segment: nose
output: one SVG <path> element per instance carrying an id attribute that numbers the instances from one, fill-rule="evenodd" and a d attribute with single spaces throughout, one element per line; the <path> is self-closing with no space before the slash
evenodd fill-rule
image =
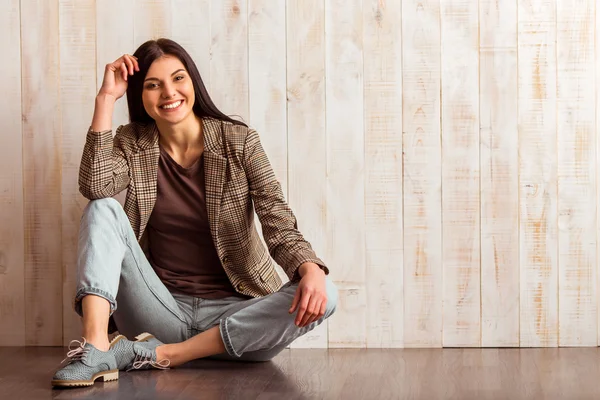
<path id="1" fill-rule="evenodd" d="M 165 83 L 164 85 L 163 83 L 161 95 L 164 99 L 168 99 L 174 96 L 174 91 L 175 93 L 174 86 L 170 83 Z"/>

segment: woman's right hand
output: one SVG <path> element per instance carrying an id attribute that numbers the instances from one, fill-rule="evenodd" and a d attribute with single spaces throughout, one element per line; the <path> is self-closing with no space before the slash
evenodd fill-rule
<path id="1" fill-rule="evenodd" d="M 98 95 L 105 95 L 112 96 L 115 101 L 122 97 L 125 93 L 128 85 L 127 80 L 128 75 L 133 75 L 139 68 L 137 58 L 131 55 L 125 54 L 112 63 L 106 65 L 102 86 L 99 91 Z"/>

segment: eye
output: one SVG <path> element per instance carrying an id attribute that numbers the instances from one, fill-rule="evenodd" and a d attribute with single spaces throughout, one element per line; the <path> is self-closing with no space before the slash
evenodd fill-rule
<path id="1" fill-rule="evenodd" d="M 153 89 L 159 86 L 155 83 L 149 83 L 144 87 L 147 89 Z"/>
<path id="2" fill-rule="evenodd" d="M 177 75 L 175 78 L 176 81 L 179 81 L 184 79 L 184 76 L 182 75 Z"/>

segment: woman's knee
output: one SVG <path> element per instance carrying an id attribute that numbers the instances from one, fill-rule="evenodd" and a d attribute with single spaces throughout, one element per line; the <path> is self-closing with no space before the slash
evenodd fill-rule
<path id="1" fill-rule="evenodd" d="M 82 217 L 88 220 L 93 220 L 98 218 L 105 221 L 111 218 L 118 221 L 123 216 L 125 216 L 123 208 L 117 200 L 113 198 L 104 198 L 102 199 L 91 200 L 84 209 Z"/>
<path id="2" fill-rule="evenodd" d="M 109 197 L 110 198 L 105 198 L 93 200 L 89 201 L 84 210 L 84 214 L 88 214 L 105 213 L 108 211 L 112 211 L 113 212 L 118 209 L 122 209 L 121 205 L 115 198 Z"/>

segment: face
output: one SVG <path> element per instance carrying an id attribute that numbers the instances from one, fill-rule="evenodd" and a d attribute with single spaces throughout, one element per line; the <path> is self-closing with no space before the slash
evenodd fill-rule
<path id="1" fill-rule="evenodd" d="M 193 85 L 192 81 L 184 66 L 178 58 L 166 55 L 157 59 L 151 64 L 144 81 L 142 95 L 143 104 L 146 111 L 157 123 L 163 123 L 176 124 L 181 122 L 193 115 L 193 108 L 195 97 Z"/>

